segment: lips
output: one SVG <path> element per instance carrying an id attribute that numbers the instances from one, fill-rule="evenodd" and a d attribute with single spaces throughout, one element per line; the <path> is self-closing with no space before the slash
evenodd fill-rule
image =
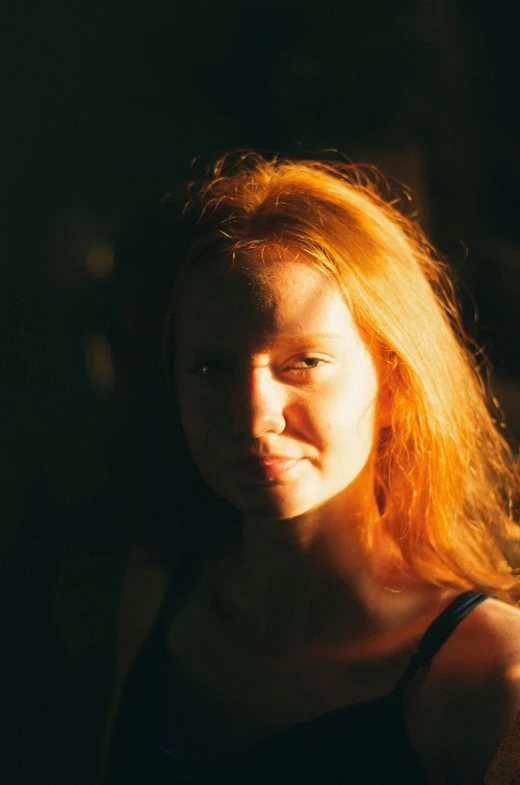
<path id="1" fill-rule="evenodd" d="M 251 456 L 241 460 L 235 464 L 240 473 L 251 480 L 264 481 L 270 481 L 280 478 L 292 470 L 302 459 L 288 456 L 270 455 L 264 456 Z"/>

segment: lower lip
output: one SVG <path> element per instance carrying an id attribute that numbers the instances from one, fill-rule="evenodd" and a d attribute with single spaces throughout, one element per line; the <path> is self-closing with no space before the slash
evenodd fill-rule
<path id="1" fill-rule="evenodd" d="M 300 463 L 300 459 L 289 459 L 264 463 L 260 462 L 256 463 L 250 463 L 243 467 L 244 473 L 248 479 L 263 482 L 268 482 L 281 478 L 290 472 L 296 465 Z"/>

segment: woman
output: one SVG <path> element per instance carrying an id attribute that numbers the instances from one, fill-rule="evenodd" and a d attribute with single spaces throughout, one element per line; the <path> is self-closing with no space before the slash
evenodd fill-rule
<path id="1" fill-rule="evenodd" d="M 172 304 L 173 378 L 181 424 L 191 456 L 204 483 L 205 507 L 194 492 L 182 514 L 186 537 L 158 616 L 131 669 L 122 667 L 105 783 L 235 782 L 240 783 L 481 783 L 520 708 L 520 583 L 505 555 L 517 482 L 513 457 L 485 405 L 483 387 L 470 354 L 466 351 L 448 277 L 417 229 L 362 182 L 359 171 L 347 166 L 265 159 L 250 154 L 218 162 L 210 180 L 193 195 L 186 214 L 196 217 L 196 235 L 184 254 Z M 166 584 L 165 574 L 151 571 L 122 603 L 134 620 L 151 583 Z M 140 635 L 152 627 L 147 617 Z"/>

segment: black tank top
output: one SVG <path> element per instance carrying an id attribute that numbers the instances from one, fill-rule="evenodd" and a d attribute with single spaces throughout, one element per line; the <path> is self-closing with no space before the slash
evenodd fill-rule
<path id="1" fill-rule="evenodd" d="M 166 731 L 162 695 L 167 650 L 165 636 L 166 603 L 151 634 L 144 645 L 128 677 L 115 726 L 105 785 L 283 785 L 388 785 L 392 783 L 403 785 L 428 785 L 428 781 L 417 760 L 408 738 L 401 707 L 401 700 L 406 689 L 418 671 L 429 666 L 433 658 L 457 626 L 488 595 L 468 590 L 456 597 L 428 627 L 402 676 L 390 694 L 382 698 L 339 709 L 274 734 L 230 763 L 223 764 L 188 758 L 166 744 Z"/>

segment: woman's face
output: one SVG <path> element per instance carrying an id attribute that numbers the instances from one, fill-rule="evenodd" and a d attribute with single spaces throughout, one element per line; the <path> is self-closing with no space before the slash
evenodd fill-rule
<path id="1" fill-rule="evenodd" d="M 335 282 L 305 261 L 274 261 L 254 268 L 220 262 L 203 264 L 190 273 L 184 286 L 177 318 L 175 380 L 182 422 L 197 468 L 210 486 L 245 515 L 273 519 L 293 518 L 315 509 L 347 489 L 360 474 L 371 453 L 375 437 L 378 378 L 375 363 L 358 330 Z"/>

